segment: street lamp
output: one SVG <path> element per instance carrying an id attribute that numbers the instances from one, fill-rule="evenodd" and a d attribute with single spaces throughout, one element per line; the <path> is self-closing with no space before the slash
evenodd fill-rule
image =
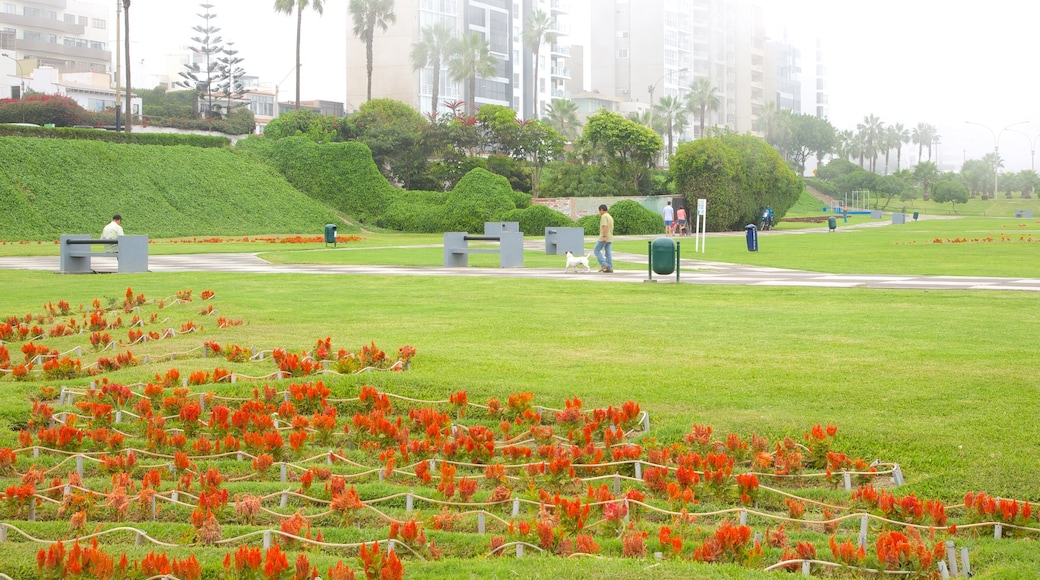
<path id="1" fill-rule="evenodd" d="M 1013 123 L 1005 127 L 998 133 L 994 132 L 991 128 L 986 125 L 980 123 L 969 121 L 964 121 L 968 124 L 977 125 L 986 128 L 994 138 L 994 191 L 993 193 L 994 199 L 998 192 L 999 172 L 999 165 L 1000 161 L 999 154 L 999 140 L 1003 133 L 1004 132 L 1015 126 L 1027 123 L 1029 121 L 1025 121 Z"/>
<path id="2" fill-rule="evenodd" d="M 25 88 L 25 84 L 24 77 L 20 73 L 20 68 L 19 61 L 6 53 L 0 53 L 0 55 L 9 59 L 15 63 L 15 75 L 21 79 L 21 86 L 19 96 L 19 100 L 24 99 Z"/>
<path id="3" fill-rule="evenodd" d="M 684 67 L 675 71 L 668 71 L 648 87 L 649 96 L 650 98 L 650 109 L 649 126 L 653 131 L 653 117 L 654 107 L 653 96 L 657 85 L 673 74 L 687 72 L 689 67 Z"/>
<path id="4" fill-rule="evenodd" d="M 1030 138 L 1028 134 L 1022 131 L 1015 129 L 1011 129 L 1008 131 L 1020 134 L 1024 136 L 1028 139 L 1030 143 L 1031 159 L 1031 170 L 1035 172 L 1035 152 L 1036 148 L 1037 140 L 1040 139 L 1040 134 L 1038 134 L 1034 137 Z"/>

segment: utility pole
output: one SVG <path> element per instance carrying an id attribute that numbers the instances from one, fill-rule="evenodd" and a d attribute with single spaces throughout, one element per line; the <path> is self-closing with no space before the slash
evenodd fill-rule
<path id="1" fill-rule="evenodd" d="M 121 49 L 120 45 L 121 39 L 121 30 L 120 17 L 122 9 L 122 0 L 116 0 L 116 21 L 115 25 L 116 33 L 116 43 L 115 80 L 115 131 L 120 132 L 121 104 Z"/>

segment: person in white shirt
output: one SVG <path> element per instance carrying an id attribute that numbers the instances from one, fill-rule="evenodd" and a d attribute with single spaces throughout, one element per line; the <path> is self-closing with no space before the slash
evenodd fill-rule
<path id="1" fill-rule="evenodd" d="M 670 201 L 669 201 L 663 211 L 663 218 L 665 226 L 666 232 L 668 235 L 672 235 L 674 232 L 673 228 L 674 220 L 673 222 L 674 215 L 673 208 Z"/>
<path id="2" fill-rule="evenodd" d="M 110 240 L 117 240 L 119 236 L 125 235 L 124 234 L 121 224 L 122 217 L 118 214 L 113 216 L 112 220 L 103 230 L 101 237 L 101 239 Z"/>
<path id="3" fill-rule="evenodd" d="M 110 223 L 106 225 L 102 232 L 101 239 L 106 240 L 118 240 L 118 237 L 124 235 L 121 223 L 122 218 L 119 214 L 115 214 Z M 115 244 L 105 244 L 105 251 L 113 253 L 118 252 L 118 246 Z"/>

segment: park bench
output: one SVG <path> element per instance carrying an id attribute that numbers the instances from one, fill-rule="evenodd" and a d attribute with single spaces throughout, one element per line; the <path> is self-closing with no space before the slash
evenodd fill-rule
<path id="1" fill-rule="evenodd" d="M 148 235 L 128 235 L 120 236 L 115 240 L 92 239 L 88 234 L 74 234 L 60 236 L 60 273 L 66 274 L 77 273 L 93 273 L 91 257 L 110 257 L 116 259 L 118 273 L 136 273 L 148 271 Z M 94 251 L 93 246 L 104 245 L 104 251 Z"/>
<path id="2" fill-rule="evenodd" d="M 477 254 L 482 253 L 493 254 L 497 253 L 500 257 L 500 267 L 505 268 L 523 267 L 523 233 L 518 231 L 518 222 L 487 222 L 485 226 L 484 235 L 470 234 L 466 232 L 445 232 L 444 237 L 444 267 L 468 267 L 468 254 Z M 477 248 L 469 247 L 469 241 L 492 242 L 498 242 L 499 246 L 495 248 L 481 247 Z"/>

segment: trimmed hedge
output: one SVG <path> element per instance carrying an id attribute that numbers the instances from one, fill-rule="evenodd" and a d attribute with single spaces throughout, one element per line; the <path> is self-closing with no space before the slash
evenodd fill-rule
<path id="1" fill-rule="evenodd" d="M 615 220 L 615 235 L 643 235 L 664 233 L 664 225 L 662 217 L 654 212 L 647 209 L 635 201 L 629 200 L 621 200 L 609 206 L 608 211 Z M 598 227 L 598 215 L 597 217 L 597 229 Z"/>
<path id="2" fill-rule="evenodd" d="M 392 203 L 397 190 L 390 185 L 374 165 L 369 147 L 357 142 L 317 143 L 304 137 L 287 137 L 277 141 L 271 146 L 264 145 L 248 148 L 263 156 L 296 188 L 310 197 L 363 222 L 376 222 Z M 244 141 L 255 139 L 251 137 Z"/>
<path id="3" fill-rule="evenodd" d="M 447 196 L 444 211 L 443 231 L 471 232 L 482 233 L 485 222 L 497 221 L 509 211 L 516 209 L 514 194 L 507 179 L 483 169 L 474 169 L 465 175 Z"/>
<path id="4" fill-rule="evenodd" d="M 376 221 L 376 225 L 390 229 L 414 233 L 438 233 L 444 231 L 442 226 L 446 194 L 441 192 L 423 191 L 397 191 L 392 202 L 382 215 Z"/>
<path id="5" fill-rule="evenodd" d="M 505 213 L 498 221 L 518 222 L 520 231 L 529 236 L 543 236 L 547 227 L 573 227 L 574 223 L 569 217 L 544 205 L 534 205 L 523 209 L 516 209 Z"/>
<path id="6" fill-rule="evenodd" d="M 54 128 L 11 125 L 0 124 L 0 137 L 25 137 L 59 139 L 100 141 L 115 143 L 143 145 L 208 147 L 209 148 L 230 146 L 231 142 L 228 137 L 155 133 L 129 133 L 109 131 L 104 129 L 59 127 Z"/>

